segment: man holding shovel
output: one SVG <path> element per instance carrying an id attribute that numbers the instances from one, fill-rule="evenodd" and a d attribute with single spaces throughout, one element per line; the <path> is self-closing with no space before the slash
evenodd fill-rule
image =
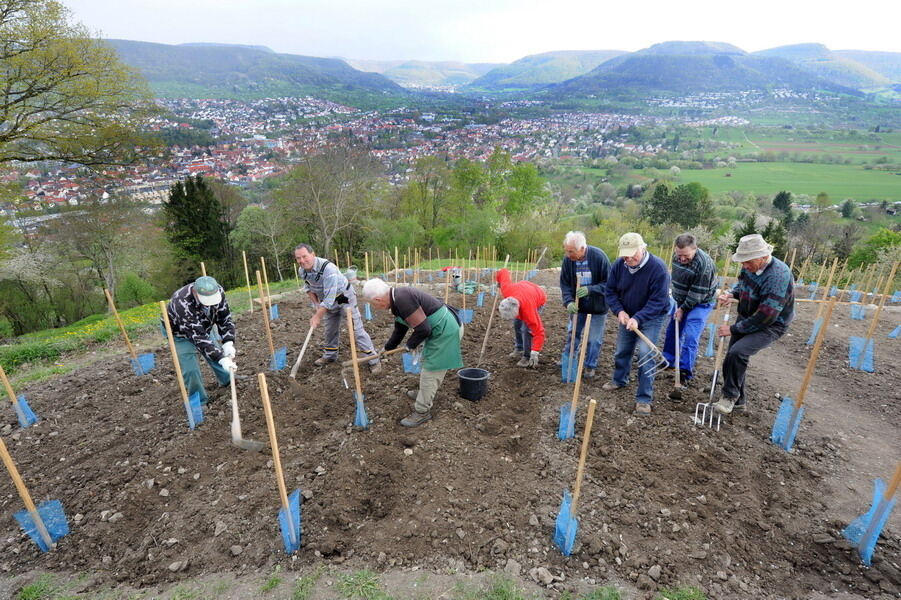
<path id="1" fill-rule="evenodd" d="M 432 419 L 431 409 L 435 395 L 448 370 L 463 367 L 460 342 L 462 338 L 463 329 L 458 317 L 444 302 L 418 288 L 400 287 L 393 288 L 379 278 L 368 280 L 363 287 L 363 295 L 375 308 L 390 311 L 395 317 L 394 331 L 384 347 L 384 352 L 397 348 L 410 328 L 414 329 L 406 343 L 407 352 L 422 353 L 419 360 L 422 365 L 418 390 L 407 391 L 408 396 L 415 401 L 412 413 L 399 422 L 406 427 L 416 427 Z"/>
<path id="2" fill-rule="evenodd" d="M 726 306 L 733 301 L 738 301 L 737 318 L 733 325 L 721 324 L 717 330 L 720 337 L 731 336 L 727 353 L 723 361 L 723 382 L 722 397 L 713 407 L 722 414 L 729 414 L 735 409 L 744 408 L 746 401 L 744 390 L 745 377 L 750 357 L 771 344 L 785 333 L 794 315 L 793 277 L 788 265 L 772 256 L 773 247 L 766 242 L 759 233 L 741 237 L 732 261 L 741 263 L 742 268 L 735 287 L 719 296 L 720 305 Z"/>
<path id="3" fill-rule="evenodd" d="M 304 290 L 313 304 L 315 311 L 310 320 L 310 328 L 315 329 L 325 318 L 325 342 L 323 355 L 312 363 L 319 368 L 337 360 L 340 329 L 346 306 L 350 306 L 353 323 L 347 325 L 353 328 L 357 347 L 363 354 L 374 355 L 375 351 L 370 337 L 364 327 L 362 318 L 358 309 L 355 290 L 337 266 L 326 259 L 317 257 L 311 246 L 301 243 L 295 249 L 294 254 L 298 267 L 298 274 L 305 284 Z M 381 373 L 381 364 L 376 356 L 369 362 L 371 374 Z"/>
<path id="4" fill-rule="evenodd" d="M 698 348 L 698 342 L 715 301 L 717 282 L 716 266 L 708 254 L 698 247 L 694 235 L 686 233 L 676 237 L 671 271 L 672 295 L 677 307 L 667 329 L 662 353 L 667 362 L 680 370 L 681 383 L 686 386 L 693 377 L 693 370 Z M 675 364 L 675 349 L 677 342 L 675 332 L 676 321 L 679 325 L 680 346 L 679 365 Z"/>
<path id="5" fill-rule="evenodd" d="M 607 306 L 605 295 L 605 287 L 610 267 L 609 259 L 601 249 L 588 245 L 584 233 L 579 231 L 571 231 L 566 234 L 564 241 L 564 257 L 561 264 L 560 285 L 563 304 L 569 315 L 577 314 L 575 340 L 581 340 L 587 314 L 593 314 L 588 335 L 588 344 L 584 366 L 583 377 L 590 379 L 594 378 L 605 329 Z M 571 336 L 569 334 L 563 352 L 575 357 L 576 348 L 568 348 Z M 571 333 L 572 320 L 569 320 L 567 331 Z"/>
<path id="6" fill-rule="evenodd" d="M 603 390 L 610 391 L 624 387 L 628 383 L 633 355 L 637 344 L 639 352 L 638 373 L 635 413 L 644 416 L 651 414 L 655 368 L 655 362 L 647 359 L 654 350 L 645 339 L 653 343 L 657 339 L 665 317 L 669 313 L 670 304 L 669 293 L 670 277 L 664 261 L 649 252 L 641 235 L 637 233 L 625 233 L 619 240 L 619 257 L 611 267 L 606 288 L 607 302 L 612 312 L 616 315 L 620 326 L 615 350 L 613 379 L 602 386 Z M 641 333 L 646 338 L 641 340 L 637 332 Z"/>
<path id="7" fill-rule="evenodd" d="M 539 358 L 545 339 L 545 332 L 540 313 L 546 303 L 547 297 L 544 289 L 529 280 L 512 283 L 509 271 L 505 267 L 496 272 L 496 278 L 503 298 L 498 307 L 501 318 L 513 321 L 515 348 L 509 358 L 520 358 L 517 367 L 537 367 Z"/>
<path id="8" fill-rule="evenodd" d="M 230 385 L 231 373 L 237 369 L 234 359 L 236 352 L 234 344 L 235 338 L 235 327 L 228 304 L 221 287 L 213 277 L 202 276 L 192 283 L 184 286 L 174 292 L 167 307 L 167 312 L 171 325 L 177 354 L 188 396 L 198 393 L 202 404 L 207 404 L 208 397 L 203 385 L 198 355 L 201 354 L 212 369 L 220 386 L 226 387 Z M 212 333 L 215 326 L 218 336 Z"/>

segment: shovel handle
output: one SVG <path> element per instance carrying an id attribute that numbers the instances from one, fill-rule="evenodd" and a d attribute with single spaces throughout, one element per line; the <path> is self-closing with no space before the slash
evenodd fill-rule
<path id="1" fill-rule="evenodd" d="M 10 400 L 13 405 L 18 405 L 18 399 L 14 391 L 2 366 L 0 366 L 0 379 L 2 379 L 3 385 Z"/>
<path id="2" fill-rule="evenodd" d="M 274 356 L 275 352 L 269 317 L 269 307 L 265 301 L 262 304 L 262 308 L 261 312 L 263 313 L 264 325 L 267 337 L 268 347 L 269 345 L 270 356 Z M 261 298 L 266 298 L 265 290 L 262 281 L 259 269 L 256 273 L 256 278 Z"/>
<path id="3" fill-rule="evenodd" d="M 835 295 L 829 303 L 821 326 L 815 341 L 803 378 L 799 392 L 794 402 L 795 412 L 802 406 L 810 380 L 814 370 L 817 359 L 824 341 L 833 310 L 837 300 Z"/>
<path id="4" fill-rule="evenodd" d="M 355 337 L 355 329 L 353 321 L 353 310 L 349 305 L 346 309 L 347 325 L 350 341 L 352 359 L 352 363 L 354 375 L 356 395 L 356 400 L 361 400 L 363 396 L 362 395 L 361 384 Z"/>
<path id="5" fill-rule="evenodd" d="M 34 522 L 39 534 L 49 549 L 55 545 L 40 516 L 30 494 L 15 465 L 2 438 L 0 438 L 0 457 L 9 473 L 20 496 Z"/>
<path id="6" fill-rule="evenodd" d="M 108 289 L 104 288 L 104 292 L 111 310 L 122 334 L 132 359 L 137 359 L 137 355 L 125 329 L 124 325 L 116 308 L 111 294 Z"/>
<path id="7" fill-rule="evenodd" d="M 287 491 L 282 468 L 276 432 L 265 373 L 259 372 L 258 379 L 262 401 L 272 453 L 274 469 L 275 469 L 281 504 L 286 511 L 290 513 Z"/>
<path id="8" fill-rule="evenodd" d="M 406 350 L 405 346 L 398 346 L 400 347 L 390 350 L 384 351 L 373 356 L 369 355 L 360 357 L 354 360 L 354 359 L 347 360 L 342 362 L 342 368 L 348 367 L 355 363 L 360 364 L 364 362 L 370 361 L 376 358 L 381 358 L 395 354 Z"/>
<path id="9" fill-rule="evenodd" d="M 489 315 L 489 320 L 487 324 L 483 341 L 480 351 L 479 359 L 477 363 L 477 367 L 481 365 L 487 345 L 488 337 L 493 321 L 494 314 L 497 308 L 498 301 L 501 295 L 499 287 L 494 298 L 491 311 Z M 506 268 L 509 262 L 510 256 L 511 255 L 507 254 L 504 263 L 504 268 Z"/>
<path id="10" fill-rule="evenodd" d="M 676 388 L 681 388 L 680 367 L 680 352 L 681 342 L 679 328 L 679 319 L 676 319 L 674 314 L 675 352 L 675 360 L 676 364 L 674 369 L 675 385 Z"/>
<path id="11" fill-rule="evenodd" d="M 588 313 L 584 324 L 577 368 L 577 372 L 570 409 L 570 419 L 575 423 L 575 417 L 581 385 L 584 364 L 584 360 L 588 343 L 588 337 L 590 329 L 592 314 Z M 572 354 L 572 347 L 569 352 Z"/>
<path id="12" fill-rule="evenodd" d="M 589 405 L 581 447 L 580 456 L 578 465 L 573 497 L 570 507 L 570 517 L 574 518 L 577 512 L 577 506 L 580 494 L 585 464 L 587 456 L 587 452 L 594 415 L 597 403 L 595 399 L 589 399 Z"/>
<path id="13" fill-rule="evenodd" d="M 885 499 L 889 499 L 893 497 L 898 488 L 901 483 L 901 461 L 898 461 L 892 478 L 885 492 L 884 497 Z"/>
<path id="14" fill-rule="evenodd" d="M 245 251 L 242 251 L 243 266 L 244 266 L 246 284 L 248 289 L 249 301 L 249 310 L 252 314 L 253 310 L 253 299 L 251 283 L 250 281 L 246 253 Z"/>
<path id="15" fill-rule="evenodd" d="M 292 379 L 296 378 L 296 374 L 298 370 L 310 339 L 313 331 L 313 327 L 310 327 L 307 335 L 303 344 L 300 352 L 291 370 L 289 375 Z"/>
<path id="16" fill-rule="evenodd" d="M 160 301 L 161 312 L 167 334 L 167 338 L 172 356 L 174 368 L 185 408 L 193 429 L 193 414 L 190 405 L 189 397 L 184 382 L 171 325 L 168 315 L 166 301 Z"/>

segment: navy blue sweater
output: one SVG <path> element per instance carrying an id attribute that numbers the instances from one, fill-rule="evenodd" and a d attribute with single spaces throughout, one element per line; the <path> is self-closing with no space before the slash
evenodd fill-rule
<path id="1" fill-rule="evenodd" d="M 631 317 L 636 319 L 640 325 L 649 320 L 668 314 L 670 306 L 669 297 L 670 277 L 665 264 L 660 258 L 650 255 L 646 264 L 634 274 L 630 273 L 622 258 L 618 258 L 612 265 L 607 281 L 606 292 L 607 303 L 614 315 L 623 310 Z"/>
<path id="2" fill-rule="evenodd" d="M 592 277 L 592 284 L 587 286 L 588 295 L 580 299 L 578 305 L 580 313 L 605 314 L 607 310 L 605 295 L 605 287 L 610 266 L 609 260 L 604 252 L 599 248 L 589 245 L 586 249 L 586 258 Z M 575 289 L 578 283 L 576 273 L 576 261 L 564 257 L 561 264 L 560 283 L 563 305 L 567 305 L 575 300 Z"/>

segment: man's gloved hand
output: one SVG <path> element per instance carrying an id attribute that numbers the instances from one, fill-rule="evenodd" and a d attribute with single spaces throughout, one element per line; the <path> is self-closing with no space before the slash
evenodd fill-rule
<path id="1" fill-rule="evenodd" d="M 570 314 L 576 314 L 578 311 L 578 306 L 577 302 L 570 302 L 566 307 L 566 311 Z"/>
<path id="2" fill-rule="evenodd" d="M 537 367 L 538 365 L 540 353 L 538 351 L 532 350 L 530 353 L 530 357 L 528 360 L 528 367 Z"/>
<path id="3" fill-rule="evenodd" d="M 222 349 L 223 352 L 226 357 L 234 358 L 236 355 L 236 351 L 234 346 L 234 342 L 229 341 L 222 344 Z"/>
<path id="4" fill-rule="evenodd" d="M 232 358 L 228 356 L 224 356 L 223 358 L 218 361 L 219 365 L 225 370 L 230 372 L 234 372 L 237 370 L 237 366 Z"/>
<path id="5" fill-rule="evenodd" d="M 586 286 L 580 286 L 576 289 L 575 296 L 578 300 L 588 295 L 589 292 Z"/>

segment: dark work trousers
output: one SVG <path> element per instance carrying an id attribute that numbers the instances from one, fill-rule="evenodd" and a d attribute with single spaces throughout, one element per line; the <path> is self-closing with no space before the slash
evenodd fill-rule
<path id="1" fill-rule="evenodd" d="M 722 394 L 724 398 L 737 399 L 736 405 L 741 405 L 745 403 L 745 395 L 744 391 L 745 377 L 750 357 L 770 345 L 785 333 L 787 326 L 783 324 L 774 324 L 763 330 L 747 334 L 732 334 L 727 352 L 723 362 L 723 385 Z"/>

